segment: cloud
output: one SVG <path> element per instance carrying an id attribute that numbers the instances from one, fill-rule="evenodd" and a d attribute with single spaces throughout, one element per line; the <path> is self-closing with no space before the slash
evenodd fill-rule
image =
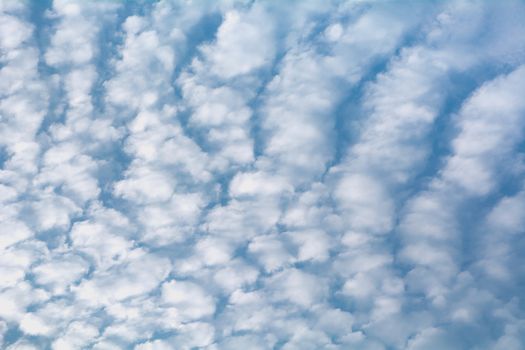
<path id="1" fill-rule="evenodd" d="M 524 197 L 525 164 L 523 154 L 525 55 L 523 42 L 525 7 L 521 2 L 492 3 L 459 0 L 406 4 L 369 1 L 305 2 L 226 1 L 213 2 L 88 2 L 57 0 L 43 4 L 9 1 L 0 4 L 0 347 L 7 349 L 272 349 L 520 349 L 524 347 L 523 299 Z"/>
<path id="2" fill-rule="evenodd" d="M 62 257 L 58 257 L 52 261 L 46 262 L 37 266 L 32 270 L 35 277 L 36 283 L 47 287 L 55 294 L 62 294 L 66 292 L 66 288 L 79 279 L 84 276 L 84 274 L 88 272 L 88 265 L 84 260 L 77 256 L 66 256 Z"/>
<path id="3" fill-rule="evenodd" d="M 83 281 L 73 289 L 79 300 L 84 300 L 87 304 L 101 305 L 105 305 L 131 297 L 141 295 L 150 291 L 158 286 L 160 282 L 168 276 L 170 269 L 170 265 L 169 260 L 147 254 L 139 249 L 130 252 L 125 262 L 107 271 L 102 271 L 95 273 L 91 279 Z"/>
<path id="4" fill-rule="evenodd" d="M 248 73 L 255 69 L 262 67 L 270 62 L 274 56 L 275 48 L 273 36 L 272 19 L 265 12 L 264 7 L 256 3 L 247 14 L 232 10 L 225 13 L 223 21 L 217 31 L 216 38 L 216 42 L 214 46 L 206 46 L 201 49 L 209 60 L 214 73 L 222 78 L 232 78 L 236 76 Z"/>

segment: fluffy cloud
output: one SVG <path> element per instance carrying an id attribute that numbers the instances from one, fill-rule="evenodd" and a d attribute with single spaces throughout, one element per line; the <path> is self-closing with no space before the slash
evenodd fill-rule
<path id="1" fill-rule="evenodd" d="M 196 320 L 213 314 L 215 310 L 215 303 L 212 297 L 206 294 L 206 291 L 197 285 L 191 282 L 181 281 L 171 281 L 162 285 L 162 301 L 167 305 L 174 307 L 177 312 L 180 316 L 181 320 L 186 321 Z"/>
<path id="2" fill-rule="evenodd" d="M 456 0 L 413 4 L 367 1 L 291 2 L 235 1 L 90 2 L 55 0 L 49 3 L 0 2 L 0 347 L 7 349 L 258 349 L 523 349 L 525 328 L 523 319 L 525 168 L 523 153 L 525 106 L 521 92 L 525 90 L 524 4 L 518 0 L 501 3 Z"/>

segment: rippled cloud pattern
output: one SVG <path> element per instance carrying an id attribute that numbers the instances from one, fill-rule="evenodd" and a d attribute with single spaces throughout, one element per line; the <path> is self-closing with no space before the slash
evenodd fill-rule
<path id="1" fill-rule="evenodd" d="M 525 350 L 525 1 L 320 1 L 149 1 L 1 0 L 0 5 L 0 349 L 262 350 L 266 349 L 453 350 L 476 349 Z"/>

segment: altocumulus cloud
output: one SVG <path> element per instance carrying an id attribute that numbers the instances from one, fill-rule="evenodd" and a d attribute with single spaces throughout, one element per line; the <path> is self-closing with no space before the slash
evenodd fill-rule
<path id="1" fill-rule="evenodd" d="M 179 350 L 311 349 L 418 350 L 468 349 L 525 350 L 525 72 L 525 2 L 513 1 L 149 1 L 4 0 L 0 4 L 0 348 L 4 349 L 96 349 Z"/>

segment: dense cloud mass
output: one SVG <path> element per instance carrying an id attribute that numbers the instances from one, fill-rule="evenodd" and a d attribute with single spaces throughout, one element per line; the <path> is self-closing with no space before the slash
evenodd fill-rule
<path id="1" fill-rule="evenodd" d="M 459 350 L 468 349 L 525 350 L 525 5 L 524 1 L 320 1 L 149 1 L 1 0 L 0 15 L 0 348 L 8 349 L 256 350 L 260 349 Z"/>

